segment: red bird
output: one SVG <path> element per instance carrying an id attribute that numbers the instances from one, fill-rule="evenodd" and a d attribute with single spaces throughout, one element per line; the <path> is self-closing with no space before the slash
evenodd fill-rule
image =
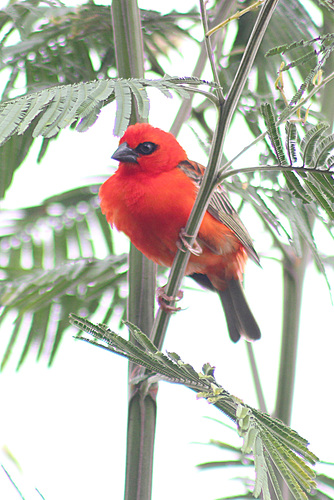
<path id="1" fill-rule="evenodd" d="M 176 254 L 180 240 L 180 235 L 185 227 L 194 203 L 204 172 L 204 167 L 196 162 L 189 160 L 186 153 L 172 134 L 142 122 L 128 127 L 112 157 L 120 162 L 118 170 L 101 186 L 99 193 L 102 211 L 110 224 L 126 234 L 137 248 L 150 259 L 160 265 L 170 267 Z M 185 272 L 206 288 L 217 291 L 224 308 L 230 336 L 233 342 L 237 342 L 242 335 L 249 340 L 260 339 L 261 333 L 245 299 L 241 282 L 247 255 L 258 263 L 259 259 L 253 247 L 251 238 L 226 196 L 221 186 L 215 189 L 200 227 L 196 241 L 196 250 L 191 255 Z"/>

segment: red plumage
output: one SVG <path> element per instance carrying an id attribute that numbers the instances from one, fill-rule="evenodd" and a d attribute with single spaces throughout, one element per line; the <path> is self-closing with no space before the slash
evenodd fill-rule
<path id="1" fill-rule="evenodd" d="M 204 166 L 188 159 L 186 154 L 173 135 L 147 124 L 138 123 L 127 129 L 113 158 L 120 161 L 118 170 L 100 188 L 101 209 L 110 224 L 126 234 L 137 248 L 150 259 L 159 264 L 170 267 L 176 254 L 181 229 L 185 227 L 195 200 L 204 171 Z M 258 262 L 257 256 L 248 233 L 227 198 L 222 188 L 218 186 L 213 195 L 200 227 L 196 241 L 202 250 L 200 255 L 191 254 L 186 272 L 202 285 L 218 291 L 224 307 L 230 334 L 233 341 L 237 341 L 242 335 L 249 339 L 256 339 L 260 337 L 260 331 L 245 299 L 240 281 L 248 255 Z"/>

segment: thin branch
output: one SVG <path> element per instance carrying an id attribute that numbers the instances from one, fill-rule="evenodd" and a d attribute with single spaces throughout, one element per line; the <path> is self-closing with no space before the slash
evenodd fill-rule
<path id="1" fill-rule="evenodd" d="M 264 395 L 258 370 L 255 358 L 253 346 L 251 342 L 246 342 L 246 347 L 247 353 L 251 367 L 251 370 L 258 400 L 259 406 L 262 411 L 267 413 L 267 409 L 265 401 Z"/>
<path id="2" fill-rule="evenodd" d="M 223 139 L 225 130 L 222 109 L 220 106 L 218 121 L 210 159 L 203 178 L 203 181 L 185 229 L 186 234 L 190 235 L 189 243 L 190 247 L 194 242 L 208 204 L 213 189 L 215 185 L 215 181 L 217 174 L 217 168 L 221 161 Z M 185 249 L 183 250 L 178 250 L 171 269 L 166 289 L 166 294 L 171 297 L 175 297 L 180 287 L 190 256 L 189 250 Z M 155 319 L 152 332 L 151 337 L 156 346 L 160 349 L 163 341 L 169 320 L 170 314 L 160 308 Z"/>
<path id="3" fill-rule="evenodd" d="M 13 480 L 8 472 L 2 464 L 1 465 L 1 466 L 4 472 L 15 489 L 21 498 L 23 500 L 25 500 L 24 497 L 19 489 Z"/>
<path id="4" fill-rule="evenodd" d="M 200 94 L 202 95 L 212 102 L 215 106 L 219 106 L 219 97 L 217 100 L 217 98 L 212 92 L 208 92 L 198 88 L 194 88 L 189 86 L 183 85 L 182 88 L 184 88 L 187 92 L 195 94 Z M 222 92 L 222 88 L 221 87 L 217 87 L 217 89 L 218 93 Z"/>
<path id="5" fill-rule="evenodd" d="M 225 20 L 206 32 L 206 37 L 209 37 L 224 27 L 233 20 L 239 19 L 240 17 L 249 12 L 257 8 L 261 5 L 263 4 L 264 0 L 258 0 L 253 4 L 242 10 L 237 12 Z"/>
<path id="6" fill-rule="evenodd" d="M 177 136 L 180 130 L 182 125 L 187 117 L 191 114 L 193 95 L 191 95 L 189 99 L 184 99 L 175 118 L 170 131 L 174 136 Z M 193 76 L 200 78 L 205 67 L 206 61 L 206 46 L 202 43 L 199 57 L 193 72 L 192 75 Z"/>
<path id="7" fill-rule="evenodd" d="M 200 0 L 200 9 L 202 22 L 204 30 L 205 39 L 204 39 L 206 47 L 207 54 L 211 67 L 212 72 L 214 77 L 214 81 L 216 82 L 219 87 L 218 90 L 218 96 L 220 103 L 223 103 L 225 99 L 222 91 L 220 88 L 220 82 L 217 67 L 214 59 L 212 47 L 211 40 L 207 33 L 209 29 L 205 4 L 204 0 Z"/>
<path id="8" fill-rule="evenodd" d="M 261 166 L 247 167 L 243 168 L 233 169 L 226 170 L 219 174 L 217 178 L 216 185 L 221 184 L 225 179 L 234 175 L 249 173 L 265 171 L 291 171 L 307 173 L 318 173 L 330 175 L 334 175 L 334 170 L 329 170 L 331 169 L 324 170 L 317 168 L 308 168 L 304 166 L 280 165 L 259 165 Z"/>

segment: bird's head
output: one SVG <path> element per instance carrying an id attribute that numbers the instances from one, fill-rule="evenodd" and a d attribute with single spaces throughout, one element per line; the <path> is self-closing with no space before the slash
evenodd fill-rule
<path id="1" fill-rule="evenodd" d="M 127 165 L 136 171 L 140 170 L 154 175 L 175 168 L 182 161 L 187 160 L 187 155 L 183 149 L 172 134 L 145 123 L 137 123 L 137 124 L 129 126 L 120 141 L 119 146 L 112 156 L 112 158 L 121 162 L 126 167 Z"/>

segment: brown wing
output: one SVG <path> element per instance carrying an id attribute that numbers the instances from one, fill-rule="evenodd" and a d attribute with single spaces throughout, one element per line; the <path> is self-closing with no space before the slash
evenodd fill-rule
<path id="1" fill-rule="evenodd" d="M 233 231 L 233 232 L 245 248 L 249 257 L 258 264 L 260 264 L 259 258 L 254 248 L 252 240 L 247 230 L 241 221 L 238 214 L 231 204 L 223 187 L 219 184 L 215 189 L 211 197 L 208 208 L 209 213 L 223 224 Z M 189 178 L 191 178 L 198 188 L 200 187 L 204 173 L 205 167 L 198 163 L 193 161 L 186 160 L 180 163 L 178 166 Z"/>

